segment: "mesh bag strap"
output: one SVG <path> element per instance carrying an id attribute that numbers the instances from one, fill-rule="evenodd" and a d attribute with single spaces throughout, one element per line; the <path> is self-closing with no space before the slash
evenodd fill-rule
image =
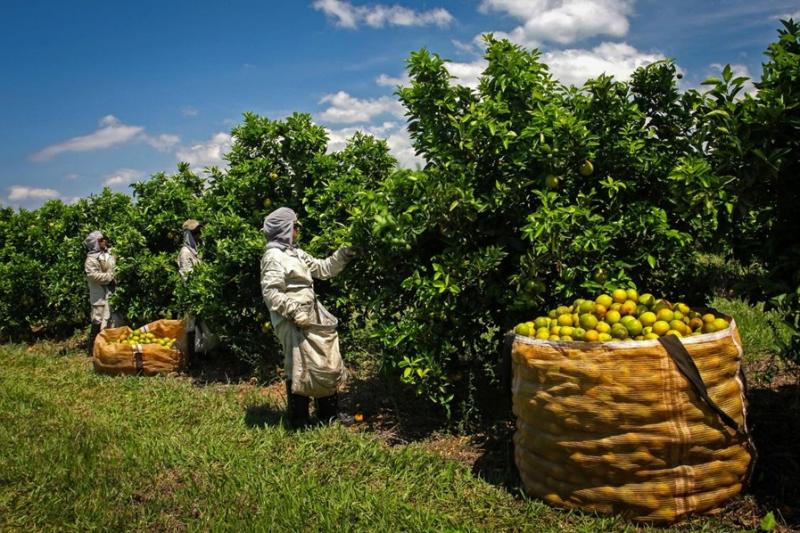
<path id="1" fill-rule="evenodd" d="M 694 361 L 678 337 L 671 335 L 665 335 L 658 339 L 668 354 L 675 363 L 678 369 L 687 379 L 696 393 L 719 417 L 724 424 L 743 436 L 747 436 L 746 431 L 731 417 L 718 406 L 709 395 L 706 386 Z"/>

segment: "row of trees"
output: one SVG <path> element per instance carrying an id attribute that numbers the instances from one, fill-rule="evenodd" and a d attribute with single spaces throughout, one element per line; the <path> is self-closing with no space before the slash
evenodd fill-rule
<path id="1" fill-rule="evenodd" d="M 427 163 L 422 170 L 398 169 L 385 142 L 357 133 L 340 152 L 328 153 L 326 131 L 302 113 L 277 121 L 247 113 L 235 136 L 227 170 L 212 169 L 205 180 L 181 164 L 174 175 L 158 174 L 133 186 L 133 197 L 106 191 L 68 206 L 55 200 L 34 211 L 0 209 L 0 337 L 11 338 L 85 324 L 88 308 L 82 268 L 82 239 L 90 230 L 101 229 L 112 238 L 120 260 L 116 304 L 134 324 L 190 311 L 206 318 L 232 355 L 257 365 L 280 360 L 265 323 L 269 317 L 259 295 L 258 265 L 265 241 L 259 229 L 265 213 L 283 204 L 294 208 L 304 223 L 302 246 L 321 256 L 344 244 L 361 246 L 368 253 L 334 282 L 320 285 L 322 296 L 344 320 L 342 339 L 347 352 L 365 352 L 438 405 L 468 414 L 476 385 L 492 379 L 503 332 L 551 303 L 630 284 L 671 297 L 702 303 L 708 286 L 694 261 L 698 253 L 715 253 L 762 269 L 742 290 L 745 296 L 773 300 L 797 320 L 800 315 L 798 176 L 800 160 L 800 27 L 788 20 L 770 48 L 757 94 L 743 94 L 745 80 L 724 69 L 720 78 L 707 80 L 708 91 L 678 91 L 675 66 L 668 60 L 637 70 L 628 83 L 603 76 L 575 89 L 553 81 L 538 51 L 527 51 L 505 40 L 486 39 L 487 67 L 476 90 L 454 84 L 443 59 L 423 49 L 408 59 L 409 85 L 398 89 L 414 146 Z M 204 221 L 203 264 L 184 285 L 178 277 L 174 258 L 181 243 L 180 223 L 189 216 Z M 797 336 L 792 354 L 798 360 Z"/>

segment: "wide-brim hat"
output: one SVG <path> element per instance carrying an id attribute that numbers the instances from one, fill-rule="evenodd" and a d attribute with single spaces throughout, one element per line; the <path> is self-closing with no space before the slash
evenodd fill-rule
<path id="1" fill-rule="evenodd" d="M 194 219 L 189 219 L 184 222 L 182 226 L 184 230 L 195 231 L 198 227 L 202 226 L 200 222 Z"/>

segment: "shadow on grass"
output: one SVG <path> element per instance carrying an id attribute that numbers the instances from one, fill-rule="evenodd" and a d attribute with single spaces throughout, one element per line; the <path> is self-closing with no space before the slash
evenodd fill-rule
<path id="1" fill-rule="evenodd" d="M 275 427 L 280 426 L 287 427 L 285 420 L 285 412 L 266 405 L 251 405 L 246 407 L 244 421 L 248 427 L 253 428 Z"/>
<path id="2" fill-rule="evenodd" d="M 510 381 L 505 384 L 506 388 L 486 385 L 475 391 L 475 399 L 483 415 L 467 429 L 459 431 L 445 413 L 398 382 L 396 378 L 370 375 L 351 380 L 342 396 L 341 405 L 350 414 L 363 413 L 367 431 L 373 432 L 390 446 L 419 442 L 450 458 L 467 464 L 475 475 L 494 485 L 501 487 L 516 497 L 522 497 L 521 483 L 513 455 L 513 439 L 514 426 L 509 389 Z M 459 435 L 466 438 L 468 445 L 459 440 Z M 448 437 L 455 441 L 452 445 L 448 445 Z"/>
<path id="3" fill-rule="evenodd" d="M 800 434 L 800 387 L 795 383 L 785 383 L 768 388 L 755 388 L 748 391 L 749 409 L 748 417 L 755 445 L 758 452 L 758 460 L 749 491 L 764 513 L 771 511 L 791 529 L 800 529 L 800 446 L 797 441 Z"/>
<path id="4" fill-rule="evenodd" d="M 478 439 L 476 443 L 482 453 L 472 466 L 473 474 L 491 484 L 501 487 L 516 497 L 523 497 L 521 481 L 514 459 L 514 446 L 513 441 L 514 425 L 512 419 L 495 423 L 491 432 Z"/>
<path id="5" fill-rule="evenodd" d="M 211 384 L 225 384 L 238 383 L 254 379 L 255 373 L 254 368 L 249 364 L 237 358 L 232 354 L 221 351 L 216 351 L 205 354 L 196 354 L 195 358 L 191 361 L 186 371 L 187 375 L 192 378 L 194 385 L 201 386 Z"/>

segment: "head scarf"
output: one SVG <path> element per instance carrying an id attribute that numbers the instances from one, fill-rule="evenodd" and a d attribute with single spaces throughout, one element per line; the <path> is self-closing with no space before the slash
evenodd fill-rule
<path id="1" fill-rule="evenodd" d="M 270 213 L 265 219 L 262 229 L 268 240 L 267 248 L 277 248 L 282 250 L 293 247 L 293 230 L 297 221 L 297 217 L 294 211 L 287 207 L 281 207 Z"/>
<path id="2" fill-rule="evenodd" d="M 86 238 L 84 242 L 88 255 L 93 255 L 101 253 L 101 250 L 99 245 L 99 241 L 104 238 L 103 234 L 99 231 L 92 231 Z"/>
<path id="3" fill-rule="evenodd" d="M 196 242 L 194 234 L 191 230 L 186 229 L 183 231 L 184 241 L 184 245 L 191 249 L 195 254 L 197 253 Z"/>

